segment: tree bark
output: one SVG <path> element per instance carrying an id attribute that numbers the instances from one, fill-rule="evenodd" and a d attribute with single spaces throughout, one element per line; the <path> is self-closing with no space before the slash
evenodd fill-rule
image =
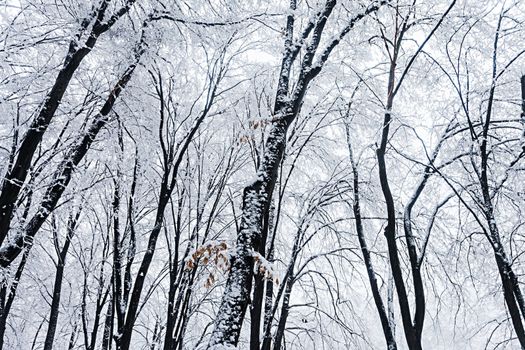
<path id="1" fill-rule="evenodd" d="M 177 179 L 179 168 L 192 141 L 200 126 L 208 115 L 213 105 L 217 92 L 218 84 L 223 76 L 219 76 L 216 81 L 212 81 L 208 95 L 209 97 L 203 110 L 186 136 L 180 148 L 176 150 L 177 154 L 175 161 L 165 155 L 165 171 L 163 175 L 156 214 L 154 225 L 149 237 L 147 248 L 139 268 L 138 273 L 131 291 L 128 307 L 125 318 L 125 322 L 122 328 L 116 336 L 116 340 L 117 350 L 128 350 L 131 343 L 131 338 L 139 307 L 142 291 L 147 274 L 154 255 L 157 240 L 163 226 L 165 209 L 169 202 Z"/>
<path id="2" fill-rule="evenodd" d="M 386 1 L 375 2 L 363 12 L 350 19 L 349 24 L 345 26 L 338 36 L 331 40 L 319 56 L 315 66 L 313 63 L 326 23 L 336 4 L 336 0 L 328 0 L 318 14 L 316 21 L 308 24 L 302 34 L 303 41 L 312 33 L 310 44 L 306 47 L 296 85 L 290 99 L 288 99 L 290 74 L 292 65 L 297 57 L 301 45 L 293 43 L 294 16 L 293 12 L 296 8 L 296 1 L 292 0 L 290 4 L 291 13 L 287 18 L 285 46 L 279 79 L 274 110 L 275 119 L 266 141 L 266 149 L 257 173 L 257 179 L 244 188 L 242 214 L 235 251 L 232 255 L 231 268 L 213 331 L 208 345 L 209 349 L 221 345 L 237 345 L 247 306 L 249 302 L 253 276 L 253 250 L 261 239 L 263 219 L 269 209 L 279 167 L 286 145 L 287 130 L 298 114 L 309 84 L 319 73 L 333 50 L 358 22 L 369 14 L 378 10 Z"/>
<path id="3" fill-rule="evenodd" d="M 52 350 L 53 346 L 56 329 L 58 321 L 60 303 L 63 277 L 67 255 L 75 230 L 81 211 L 79 210 L 75 216 L 70 216 L 67 225 L 67 232 L 64 244 L 59 254 L 56 268 L 56 272 L 53 290 L 51 307 L 50 311 L 48 327 L 44 344 L 44 350 Z M 56 244 L 56 249 L 59 249 L 58 245 L 56 224 L 53 224 L 53 228 Z"/>
<path id="4" fill-rule="evenodd" d="M 105 32 L 122 16 L 127 13 L 136 0 L 127 0 L 125 5 L 103 23 L 109 1 L 104 0 L 96 10 L 83 20 L 76 36 L 71 42 L 63 65 L 51 89 L 45 97 L 41 110 L 32 122 L 23 139 L 18 151 L 18 156 L 3 181 L 0 196 L 0 246 L 7 236 L 18 196 L 27 176 L 35 152 L 54 115 L 75 72 L 84 58 L 91 52 L 101 34 Z M 93 21 L 92 29 L 83 45 L 79 45 L 78 41 L 82 38 L 83 33 Z"/>
<path id="5" fill-rule="evenodd" d="M 353 210 L 357 234 L 369 280 L 374 300 L 379 316 L 388 350 L 397 350 L 397 345 L 394 333 L 392 329 L 382 297 L 379 288 L 370 253 L 367 246 L 361 214 L 359 184 L 359 174 L 356 162 L 354 160 L 352 147 L 350 141 L 349 125 L 345 124 L 347 133 L 349 154 L 353 175 L 353 187 L 354 197 Z"/>
<path id="6" fill-rule="evenodd" d="M 99 133 L 106 125 L 110 118 L 110 113 L 116 101 L 131 78 L 141 56 L 145 49 L 145 39 L 143 34 L 135 52 L 135 61 L 127 69 L 116 84 L 99 112 L 94 118 L 84 134 L 65 156 L 52 177 L 52 182 L 47 188 L 39 208 L 36 213 L 27 224 L 21 233 L 17 234 L 13 241 L 0 247 L 0 267 L 5 268 L 9 266 L 17 257 L 21 251 L 25 240 L 31 240 L 36 234 L 51 212 L 53 211 L 70 181 L 75 168 L 84 157 Z"/>

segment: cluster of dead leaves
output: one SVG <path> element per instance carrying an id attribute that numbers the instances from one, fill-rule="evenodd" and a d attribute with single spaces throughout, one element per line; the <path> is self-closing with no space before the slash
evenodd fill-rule
<path id="1" fill-rule="evenodd" d="M 198 264 L 203 266 L 208 265 L 214 267 L 209 274 L 204 284 L 204 287 L 208 288 L 212 287 L 216 280 L 216 272 L 219 271 L 223 273 L 228 273 L 231 267 L 228 251 L 229 247 L 225 242 L 220 242 L 210 241 L 212 242 L 207 242 L 195 249 L 186 260 L 186 269 L 191 270 L 196 268 Z M 265 279 L 272 280 L 275 284 L 279 285 L 279 279 L 273 269 L 272 264 L 265 259 L 262 255 L 256 252 L 253 252 L 254 266 L 254 272 L 263 275 Z"/>
<path id="2" fill-rule="evenodd" d="M 207 242 L 196 249 L 186 261 L 186 269 L 190 270 L 196 268 L 198 264 L 207 265 L 212 264 L 218 271 L 227 272 L 230 270 L 230 263 L 228 253 L 228 245 L 224 242 Z M 213 271 L 209 273 L 204 285 L 207 289 L 212 286 L 216 279 L 214 272 Z"/>
<path id="3" fill-rule="evenodd" d="M 248 121 L 248 125 L 249 129 L 253 130 L 257 130 L 259 128 L 264 128 L 275 120 L 275 118 L 271 117 L 273 118 L 265 119 L 252 119 Z M 239 140 L 239 143 L 245 143 L 253 139 L 253 135 L 242 135 Z"/>

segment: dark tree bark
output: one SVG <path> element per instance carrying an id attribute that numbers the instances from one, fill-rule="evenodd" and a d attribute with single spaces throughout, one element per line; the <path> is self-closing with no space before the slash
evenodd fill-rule
<path id="1" fill-rule="evenodd" d="M 108 304 L 104 323 L 104 327 L 101 350 L 111 350 L 113 332 L 114 314 L 114 303 L 112 295 L 108 302 Z"/>
<path id="2" fill-rule="evenodd" d="M 487 106 L 487 110 L 479 143 L 480 173 L 478 178 L 482 196 L 482 209 L 488 228 L 488 237 L 494 252 L 494 255 L 500 276 L 505 300 L 512 322 L 515 331 L 522 349 L 525 349 L 525 330 L 523 324 L 523 319 L 525 316 L 525 304 L 518 279 L 512 268 L 512 263 L 509 259 L 501 241 L 501 238 L 494 211 L 494 205 L 493 201 L 494 195 L 491 191 L 491 185 L 489 179 L 489 171 L 490 151 L 488 147 L 489 132 L 493 110 L 493 106 L 497 80 L 498 76 L 497 69 L 497 56 L 501 25 L 504 17 L 502 13 L 499 18 L 498 24 L 493 44 L 492 79 Z M 525 77 L 521 77 L 522 113 L 525 111 Z M 525 153 L 525 146 L 524 149 L 512 163 L 511 167 L 521 159 Z"/>
<path id="3" fill-rule="evenodd" d="M 19 285 L 20 279 L 25 268 L 29 255 L 31 249 L 33 245 L 31 241 L 26 241 L 23 254 L 11 283 L 8 283 L 4 280 L 0 287 L 0 350 L 3 350 L 5 332 L 7 324 L 7 319 Z M 22 215 L 22 221 L 26 220 L 29 213 L 29 209 L 32 203 L 33 191 L 28 191 L 26 202 L 26 207 Z"/>
<path id="4" fill-rule="evenodd" d="M 270 350 L 271 342 L 272 338 L 271 333 L 271 329 L 273 318 L 273 299 L 274 281 L 270 279 L 266 280 L 265 298 L 264 303 L 263 342 L 261 346 L 261 350 Z M 277 230 L 276 213 L 275 207 L 273 204 L 270 206 L 269 223 L 269 231 L 271 234 L 271 238 L 268 249 L 267 259 L 270 264 L 274 264 L 274 257 L 275 239 Z"/>
<path id="5" fill-rule="evenodd" d="M 79 324 L 75 323 L 72 330 L 70 338 L 68 344 L 68 350 L 73 350 L 75 346 L 77 333 L 78 325 Z"/>
<path id="6" fill-rule="evenodd" d="M 395 202 L 390 188 L 386 163 L 386 155 L 390 126 L 392 122 L 392 110 L 394 103 L 394 99 L 414 62 L 427 43 L 441 25 L 443 21 L 455 5 L 457 0 L 453 0 L 431 31 L 412 56 L 405 67 L 400 77 L 396 81 L 396 71 L 404 37 L 411 26 L 409 22 L 413 9 L 411 8 L 406 16 L 401 18 L 400 23 L 395 32 L 390 59 L 386 102 L 380 144 L 376 152 L 378 163 L 379 180 L 385 201 L 387 214 L 387 224 L 384 231 L 387 242 L 390 264 L 397 293 L 406 341 L 410 350 L 422 350 L 421 337 L 425 312 L 425 305 L 424 288 L 420 272 L 419 263 L 415 242 L 411 232 L 410 220 L 406 221 L 405 232 L 408 232 L 407 241 L 415 294 L 415 310 L 414 321 L 412 321 L 410 304 L 399 257 L 396 236 Z M 408 206 L 408 218 L 410 219 L 411 208 L 419 195 L 416 190 L 415 198 Z M 421 190 L 426 182 L 425 178 Z M 383 36 L 385 42 L 389 41 Z M 395 16 L 400 16 L 398 12 Z"/>
<path id="7" fill-rule="evenodd" d="M 282 347 L 282 343 L 284 338 L 284 334 L 286 329 L 286 324 L 289 313 L 290 307 L 290 298 L 293 286 L 295 282 L 295 276 L 294 272 L 295 268 L 295 264 L 300 251 L 300 242 L 302 238 L 303 234 L 303 227 L 300 227 L 296 234 L 294 245 L 292 249 L 292 254 L 290 262 L 288 266 L 284 283 L 285 283 L 286 287 L 284 288 L 283 301 L 281 306 L 281 310 L 277 327 L 274 339 L 274 343 L 273 350 L 280 350 Z"/>
<path id="8" fill-rule="evenodd" d="M 250 350 L 260 350 L 260 340 L 261 318 L 263 304 L 265 281 L 263 274 L 254 274 L 254 282 L 253 299 L 250 308 L 251 329 L 250 330 Z M 263 222 L 260 242 L 254 247 L 254 250 L 262 256 L 266 258 L 266 243 L 269 229 L 270 211 L 267 210 L 263 218 Z"/>
<path id="9" fill-rule="evenodd" d="M 52 218 L 52 224 L 56 250 L 59 251 L 57 259 L 55 280 L 54 282 L 51 307 L 50 311 L 48 327 L 44 344 L 44 350 L 52 350 L 58 321 L 59 311 L 61 296 L 63 275 L 64 273 L 66 258 L 75 230 L 81 212 L 80 208 L 75 215 L 70 215 L 67 225 L 67 233 L 63 247 L 60 249 L 58 242 L 58 236 L 55 218 Z"/>
<path id="10" fill-rule="evenodd" d="M 0 350 L 3 349 L 5 333 L 7 325 L 7 319 L 9 315 L 14 299 L 15 299 L 19 282 L 27 262 L 31 248 L 32 248 L 32 244 L 27 244 L 24 248 L 24 252 L 21 259 L 14 277 L 10 284 L 2 283 L 2 286 L 0 288 Z"/>
<path id="11" fill-rule="evenodd" d="M 49 215 L 54 209 L 68 185 L 70 181 L 75 168 L 84 157 L 99 133 L 106 125 L 110 118 L 110 113 L 116 101 L 131 78 L 140 58 L 145 50 L 145 39 L 144 32 L 135 51 L 135 61 L 128 67 L 114 87 L 101 109 L 94 117 L 91 123 L 87 128 L 86 132 L 78 139 L 76 144 L 69 150 L 53 175 L 51 184 L 47 187 L 44 197 L 36 213 L 29 221 L 21 233 L 17 234 L 13 241 L 2 245 L 0 248 L 0 267 L 8 267 L 17 257 L 21 251 L 25 240 L 31 240 L 36 234 Z"/>
<path id="12" fill-rule="evenodd" d="M 366 242 L 361 213 L 359 185 L 359 172 L 353 155 L 353 151 L 350 140 L 350 129 L 348 123 L 345 124 L 348 141 L 349 154 L 353 175 L 353 192 L 354 194 L 353 211 L 355 219 L 356 230 L 368 277 L 374 300 L 379 316 L 388 350 L 397 350 L 397 345 L 395 335 L 386 310 L 379 288 L 370 253 Z"/>
<path id="13" fill-rule="evenodd" d="M 253 249 L 260 244 L 264 218 L 269 209 L 280 163 L 285 149 L 287 130 L 298 114 L 309 84 L 319 73 L 333 50 L 356 23 L 369 14 L 376 11 L 387 1 L 375 2 L 362 13 L 350 19 L 349 24 L 328 45 L 319 56 L 315 65 L 313 63 L 326 23 L 336 4 L 336 0 L 328 0 L 318 14 L 316 21 L 307 25 L 300 38 L 304 40 L 312 34 L 310 43 L 307 47 L 301 62 L 299 76 L 292 95 L 288 101 L 291 68 L 298 55 L 302 45 L 294 42 L 294 13 L 287 16 L 285 44 L 274 109 L 275 118 L 266 142 L 266 148 L 254 182 L 245 187 L 243 194 L 243 208 L 235 252 L 232 257 L 231 268 L 213 332 L 209 342 L 208 349 L 218 345 L 237 345 L 252 287 L 253 269 Z M 292 0 L 289 7 L 293 12 L 296 8 L 296 1 Z"/>
<path id="14" fill-rule="evenodd" d="M 61 101 L 73 75 L 82 61 L 94 47 L 99 37 L 114 25 L 118 19 L 127 13 L 136 0 L 127 0 L 124 6 L 106 19 L 106 11 L 110 1 L 104 0 L 96 10 L 83 20 L 76 36 L 71 42 L 63 65 L 51 89 L 46 96 L 40 111 L 31 124 L 23 138 L 17 153 L 17 157 L 10 169 L 3 180 L 0 195 L 0 245 L 2 245 L 9 232 L 10 225 L 20 191 L 26 179 L 35 152 Z M 80 40 L 92 22 L 91 30 L 83 44 L 79 45 Z"/>
<path id="15" fill-rule="evenodd" d="M 34 237 L 37 233 L 50 214 L 55 208 L 71 179 L 75 168 L 81 161 L 87 153 L 98 134 L 106 125 L 110 118 L 110 113 L 119 96 L 130 80 L 136 67 L 141 57 L 145 50 L 145 37 L 143 32 L 140 40 L 135 50 L 135 61 L 131 64 L 128 67 L 114 87 L 101 109 L 94 117 L 86 131 L 77 141 L 67 153 L 52 176 L 52 180 L 46 190 L 42 201 L 37 211 L 21 231 L 13 238 L 12 242 L 4 244 L 0 247 L 0 267 L 5 268 L 9 267 L 12 263 L 24 249 L 24 247 L 31 247 Z M 119 15 L 112 16 L 105 25 L 113 24 L 118 18 L 127 12 L 129 8 L 125 7 L 118 11 Z M 19 268 L 20 275 L 27 258 L 25 253 Z M 9 308 L 2 307 L 2 317 L 6 318 Z M 129 2 L 130 7 L 133 2 Z M 0 317 L 0 327 L 2 322 Z"/>
<path id="16" fill-rule="evenodd" d="M 173 249 L 169 249 L 171 262 L 170 267 L 170 285 L 168 295 L 168 304 L 164 350 L 174 350 L 183 348 L 185 332 L 192 312 L 190 303 L 197 275 L 197 269 L 201 262 L 200 258 L 196 259 L 192 269 L 188 269 L 185 262 L 190 255 L 193 247 L 205 244 L 208 240 L 217 214 L 220 207 L 221 199 L 227 182 L 232 170 L 232 161 L 235 153 L 232 148 L 221 160 L 214 173 L 214 180 L 211 180 L 205 188 L 206 193 L 202 193 L 202 186 L 198 186 L 196 196 L 198 200 L 195 207 L 200 208 L 197 212 L 195 224 L 185 250 L 180 258 L 178 251 L 181 234 L 181 223 L 183 212 L 184 195 L 189 195 L 184 187 L 179 195 L 177 206 L 177 215 L 172 211 L 175 233 Z M 204 216 L 204 211 L 212 196 L 214 197 L 209 211 Z M 203 234 L 200 238 L 201 226 L 205 226 Z M 205 203 L 201 203 L 201 197 L 207 198 Z M 224 167 L 224 173 L 219 172 Z"/>
<path id="17" fill-rule="evenodd" d="M 196 119 L 194 124 L 177 149 L 172 149 L 168 151 L 163 146 L 164 170 L 157 207 L 155 221 L 153 228 L 149 236 L 147 248 L 142 260 L 130 294 L 128 306 L 125 316 L 125 321 L 115 337 L 116 345 L 117 350 L 128 350 L 131 344 L 131 338 L 134 326 L 139 309 L 140 300 L 145 280 L 154 255 L 156 244 L 164 222 L 165 209 L 171 199 L 171 195 L 176 184 L 179 168 L 192 141 L 199 128 L 210 112 L 217 94 L 218 84 L 222 79 L 225 71 L 221 69 L 215 81 L 211 81 L 210 90 L 208 93 L 208 98 L 202 112 Z M 163 109 L 163 102 L 161 102 L 161 117 Z"/>
<path id="18" fill-rule="evenodd" d="M 391 119 L 391 114 L 386 112 L 383 127 L 383 133 L 381 145 L 376 151 L 378 162 L 379 175 L 381 186 L 386 203 L 387 211 L 387 225 L 384 232 L 387 242 L 391 268 L 397 292 L 405 335 L 408 345 L 411 350 L 421 350 L 421 342 L 418 338 L 412 323 L 410 307 L 398 253 L 396 238 L 396 231 L 395 206 L 394 201 L 389 184 L 385 159 L 386 147 Z"/>

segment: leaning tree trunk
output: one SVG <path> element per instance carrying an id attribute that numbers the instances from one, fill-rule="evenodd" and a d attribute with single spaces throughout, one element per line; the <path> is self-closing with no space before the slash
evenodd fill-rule
<path id="1" fill-rule="evenodd" d="M 289 125 L 284 118 L 274 125 L 267 141 L 267 149 L 260 168 L 258 179 L 244 189 L 243 210 L 235 254 L 231 262 L 231 269 L 213 334 L 209 345 L 225 343 L 235 345 L 237 343 L 251 290 L 253 271 L 253 247 L 261 231 L 261 224 L 265 209 L 268 205 L 275 183 L 278 167 L 284 151 L 286 140 L 286 132 Z"/>
<path id="2" fill-rule="evenodd" d="M 34 155 L 67 89 L 74 74 L 83 60 L 93 49 L 99 37 L 113 26 L 119 18 L 126 14 L 136 0 L 127 0 L 124 6 L 107 19 L 105 16 L 109 1 L 103 0 L 99 7 L 83 20 L 77 34 L 70 44 L 67 55 L 51 89 L 46 95 L 42 107 L 28 129 L 17 152 L 18 155 L 13 165 L 5 176 L 0 193 L 0 245 L 3 243 L 9 231 L 10 225 L 14 212 L 18 196 L 25 181 Z M 79 41 L 92 22 L 92 28 L 83 44 L 79 46 Z"/>
<path id="3" fill-rule="evenodd" d="M 522 349 L 525 349 L 525 331 L 522 318 L 525 316 L 524 311 L 524 303 L 520 287 L 511 265 L 501 241 L 501 238 L 494 213 L 494 209 L 489 188 L 488 173 L 488 157 L 487 144 L 488 126 L 490 122 L 490 114 L 488 114 L 486 121 L 487 128 L 484 132 L 484 139 L 481 143 L 480 149 L 481 165 L 481 171 L 480 182 L 483 198 L 483 211 L 489 228 L 490 238 L 502 284 L 505 302 L 507 306 L 512 322 L 515 331 Z"/>
<path id="4" fill-rule="evenodd" d="M 145 38 L 143 33 L 140 42 L 135 51 L 135 60 L 126 70 L 114 87 L 101 109 L 95 116 L 85 132 L 67 154 L 59 165 L 53 176 L 53 180 L 46 190 L 42 201 L 38 210 L 20 233 L 15 236 L 12 242 L 4 244 L 0 247 L 0 267 L 5 268 L 9 266 L 18 256 L 23 249 L 24 241 L 33 239 L 40 228 L 54 209 L 68 185 L 75 169 L 87 153 L 98 134 L 106 125 L 110 119 L 110 114 L 116 101 L 131 78 L 140 58 L 145 50 Z"/>
<path id="5" fill-rule="evenodd" d="M 410 224 L 410 215 L 411 207 L 408 208 L 408 220 L 405 221 L 406 237 L 414 284 L 415 302 L 415 311 L 414 322 L 411 318 L 411 307 L 400 261 L 396 233 L 396 212 L 394 199 L 390 187 L 386 159 L 387 145 L 390 137 L 389 132 L 392 121 L 392 112 L 395 96 L 399 91 L 405 78 L 419 54 L 441 25 L 457 2 L 452 0 L 446 11 L 442 15 L 428 35 L 410 58 L 398 80 L 396 82 L 396 73 L 399 55 L 402 51 L 402 45 L 405 35 L 411 26 L 408 21 L 411 13 L 401 19 L 395 33 L 392 53 L 390 57 L 387 92 L 380 144 L 376 152 L 380 184 L 386 205 L 387 215 L 387 223 L 384 232 L 386 238 L 392 275 L 396 289 L 406 341 L 410 350 L 422 350 L 421 339 L 425 310 L 424 288 L 420 271 L 415 243 Z M 419 194 L 417 194 L 409 204 L 413 205 Z M 424 179 L 423 186 L 427 182 Z"/>
<path id="6" fill-rule="evenodd" d="M 369 14 L 376 11 L 388 1 L 374 2 L 361 13 L 350 19 L 348 24 L 331 40 L 313 64 L 326 23 L 336 4 L 336 0 L 327 0 L 314 21 L 310 21 L 306 26 L 301 36 L 302 40 L 298 43 L 294 42 L 294 29 L 296 1 L 291 0 L 285 32 L 285 44 L 274 109 L 274 119 L 266 143 L 265 153 L 259 166 L 256 180 L 244 187 L 242 213 L 235 251 L 232 255 L 231 268 L 213 331 L 207 348 L 237 345 L 250 296 L 252 285 L 254 260 L 253 255 L 254 249 L 261 243 L 263 219 L 268 211 L 276 182 L 279 166 L 285 150 L 287 131 L 299 112 L 309 84 L 321 71 L 333 50 L 358 22 Z M 289 98 L 289 82 L 292 65 L 296 59 L 303 44 L 311 33 L 311 40 L 302 58 L 298 78 L 293 91 Z"/>
<path id="7" fill-rule="evenodd" d="M 501 280 L 505 300 L 512 322 L 517 337 L 520 343 L 522 349 L 525 349 L 525 331 L 523 323 L 525 308 L 524 301 L 517 277 L 513 271 L 511 262 L 508 258 L 502 243 L 494 212 L 493 195 L 491 192 L 491 185 L 489 181 L 489 162 L 491 155 L 491 150 L 489 150 L 489 134 L 493 111 L 493 105 L 495 98 L 496 83 L 498 78 L 497 69 L 497 60 L 498 46 L 503 15 L 500 15 L 493 44 L 492 80 L 487 103 L 487 108 L 479 145 L 480 168 L 479 179 L 479 183 L 482 195 L 482 210 L 488 226 L 491 243 Z M 525 78 L 522 77 L 521 81 L 522 109 L 522 113 L 525 113 Z M 523 154 L 521 152 L 516 161 L 518 161 Z M 525 153 L 525 146 L 523 150 Z"/>

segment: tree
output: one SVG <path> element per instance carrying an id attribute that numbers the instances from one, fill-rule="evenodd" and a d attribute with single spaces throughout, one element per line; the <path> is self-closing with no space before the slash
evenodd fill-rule
<path id="1" fill-rule="evenodd" d="M 4 241 L 8 235 L 15 208 L 20 192 L 25 181 L 35 152 L 41 141 L 43 136 L 53 117 L 75 72 L 83 60 L 93 49 L 99 37 L 110 29 L 122 16 L 126 15 L 135 2 L 134 0 L 126 1 L 123 6 L 110 15 L 106 13 L 110 2 L 105 0 L 93 7 L 87 17 L 82 20 L 77 33 L 74 38 L 69 44 L 69 48 L 62 67 L 51 89 L 47 94 L 43 101 L 42 107 L 28 129 L 19 146 L 14 144 L 11 156 L 13 160 L 3 181 L 0 196 L 0 245 L 4 245 Z M 12 261 L 6 260 L 1 266 L 7 266 Z M 78 44 L 82 39 L 86 40 L 82 45 Z M 19 239 L 15 236 L 14 240 Z"/>
<path id="2" fill-rule="evenodd" d="M 56 262 L 57 269 L 53 289 L 53 297 L 50 312 L 48 328 L 44 345 L 45 350 L 52 350 L 58 320 L 61 295 L 62 284 L 66 259 L 68 252 L 81 212 L 81 208 L 74 214 L 70 214 L 67 223 L 67 231 L 64 243 L 61 248 L 58 241 L 58 230 L 55 217 L 52 217 L 52 225 L 55 247 L 57 254 L 57 264 Z"/>
<path id="3" fill-rule="evenodd" d="M 326 24 L 336 5 L 336 1 L 327 1 L 315 17 L 315 21 L 308 22 L 297 42 L 294 38 L 295 11 L 297 6 L 295 1 L 290 1 L 290 13 L 287 18 L 284 50 L 274 108 L 272 128 L 266 142 L 266 149 L 257 172 L 257 180 L 245 187 L 243 195 L 243 210 L 234 257 L 231 263 L 231 269 L 216 323 L 209 344 L 209 348 L 221 345 L 237 345 L 251 289 L 253 273 L 253 249 L 258 247 L 261 241 L 261 229 L 264 215 L 269 209 L 277 175 L 277 171 L 285 149 L 287 130 L 299 113 L 308 85 L 319 73 L 333 50 L 360 20 L 379 9 L 386 1 L 373 3 L 360 13 L 352 17 L 340 32 L 327 45 L 314 62 Z M 305 41 L 311 34 L 311 41 L 306 45 L 305 53 L 301 60 L 299 73 L 294 90 L 290 91 L 291 70 Z"/>
<path id="4" fill-rule="evenodd" d="M 463 80 L 456 67 L 452 73 L 446 73 L 457 94 L 467 126 L 463 130 L 468 131 L 472 144 L 468 155 L 472 168 L 462 165 L 469 173 L 473 186 L 465 184 L 455 184 L 443 173 L 439 172 L 474 219 L 479 228 L 488 241 L 492 249 L 501 281 L 505 303 L 507 307 L 513 327 L 521 347 L 525 349 L 525 335 L 523 326 L 524 304 L 523 297 L 518 278 L 504 245 L 497 219 L 497 206 L 498 198 L 514 168 L 518 165 L 525 155 L 524 149 L 518 145 L 510 152 L 510 160 L 504 159 L 509 155 L 505 154 L 499 161 L 500 151 L 515 139 L 494 142 L 490 139 L 498 137 L 496 133 L 499 127 L 494 124 L 507 123 L 507 120 L 498 121 L 494 119 L 496 100 L 496 92 L 499 82 L 509 70 L 515 61 L 523 55 L 525 51 L 514 52 L 501 69 L 499 62 L 500 48 L 500 42 L 507 30 L 504 26 L 505 20 L 512 17 L 510 13 L 514 7 L 503 6 L 498 14 L 496 26 L 492 41 L 491 62 L 491 81 L 487 93 L 487 99 L 480 102 L 480 111 L 479 121 L 475 121 L 471 110 L 470 85 L 469 56 L 465 54 L 464 63 L 467 69 L 466 78 L 466 91 L 463 91 Z M 523 111 L 524 106 L 523 98 L 525 85 L 523 76 L 521 82 L 521 105 Z M 465 200 L 461 194 L 462 190 L 469 194 L 470 200 Z M 468 30 L 459 49 L 462 50 L 465 39 L 468 34 Z M 474 27 L 470 26 L 469 31 Z"/>
<path id="5" fill-rule="evenodd" d="M 525 209 L 525 79 L 520 68 L 525 57 L 522 41 L 525 3 L 488 0 L 473 2 L 410 0 L 333 0 L 264 2 L 227 0 L 185 2 L 112 0 L 80 1 L 21 0 L 4 2 L 0 19 L 0 243 L 0 347 L 4 349 L 140 349 L 159 350 L 249 348 L 253 350 L 288 349 L 425 349 L 430 348 L 515 349 L 524 343 L 522 286 Z"/>

